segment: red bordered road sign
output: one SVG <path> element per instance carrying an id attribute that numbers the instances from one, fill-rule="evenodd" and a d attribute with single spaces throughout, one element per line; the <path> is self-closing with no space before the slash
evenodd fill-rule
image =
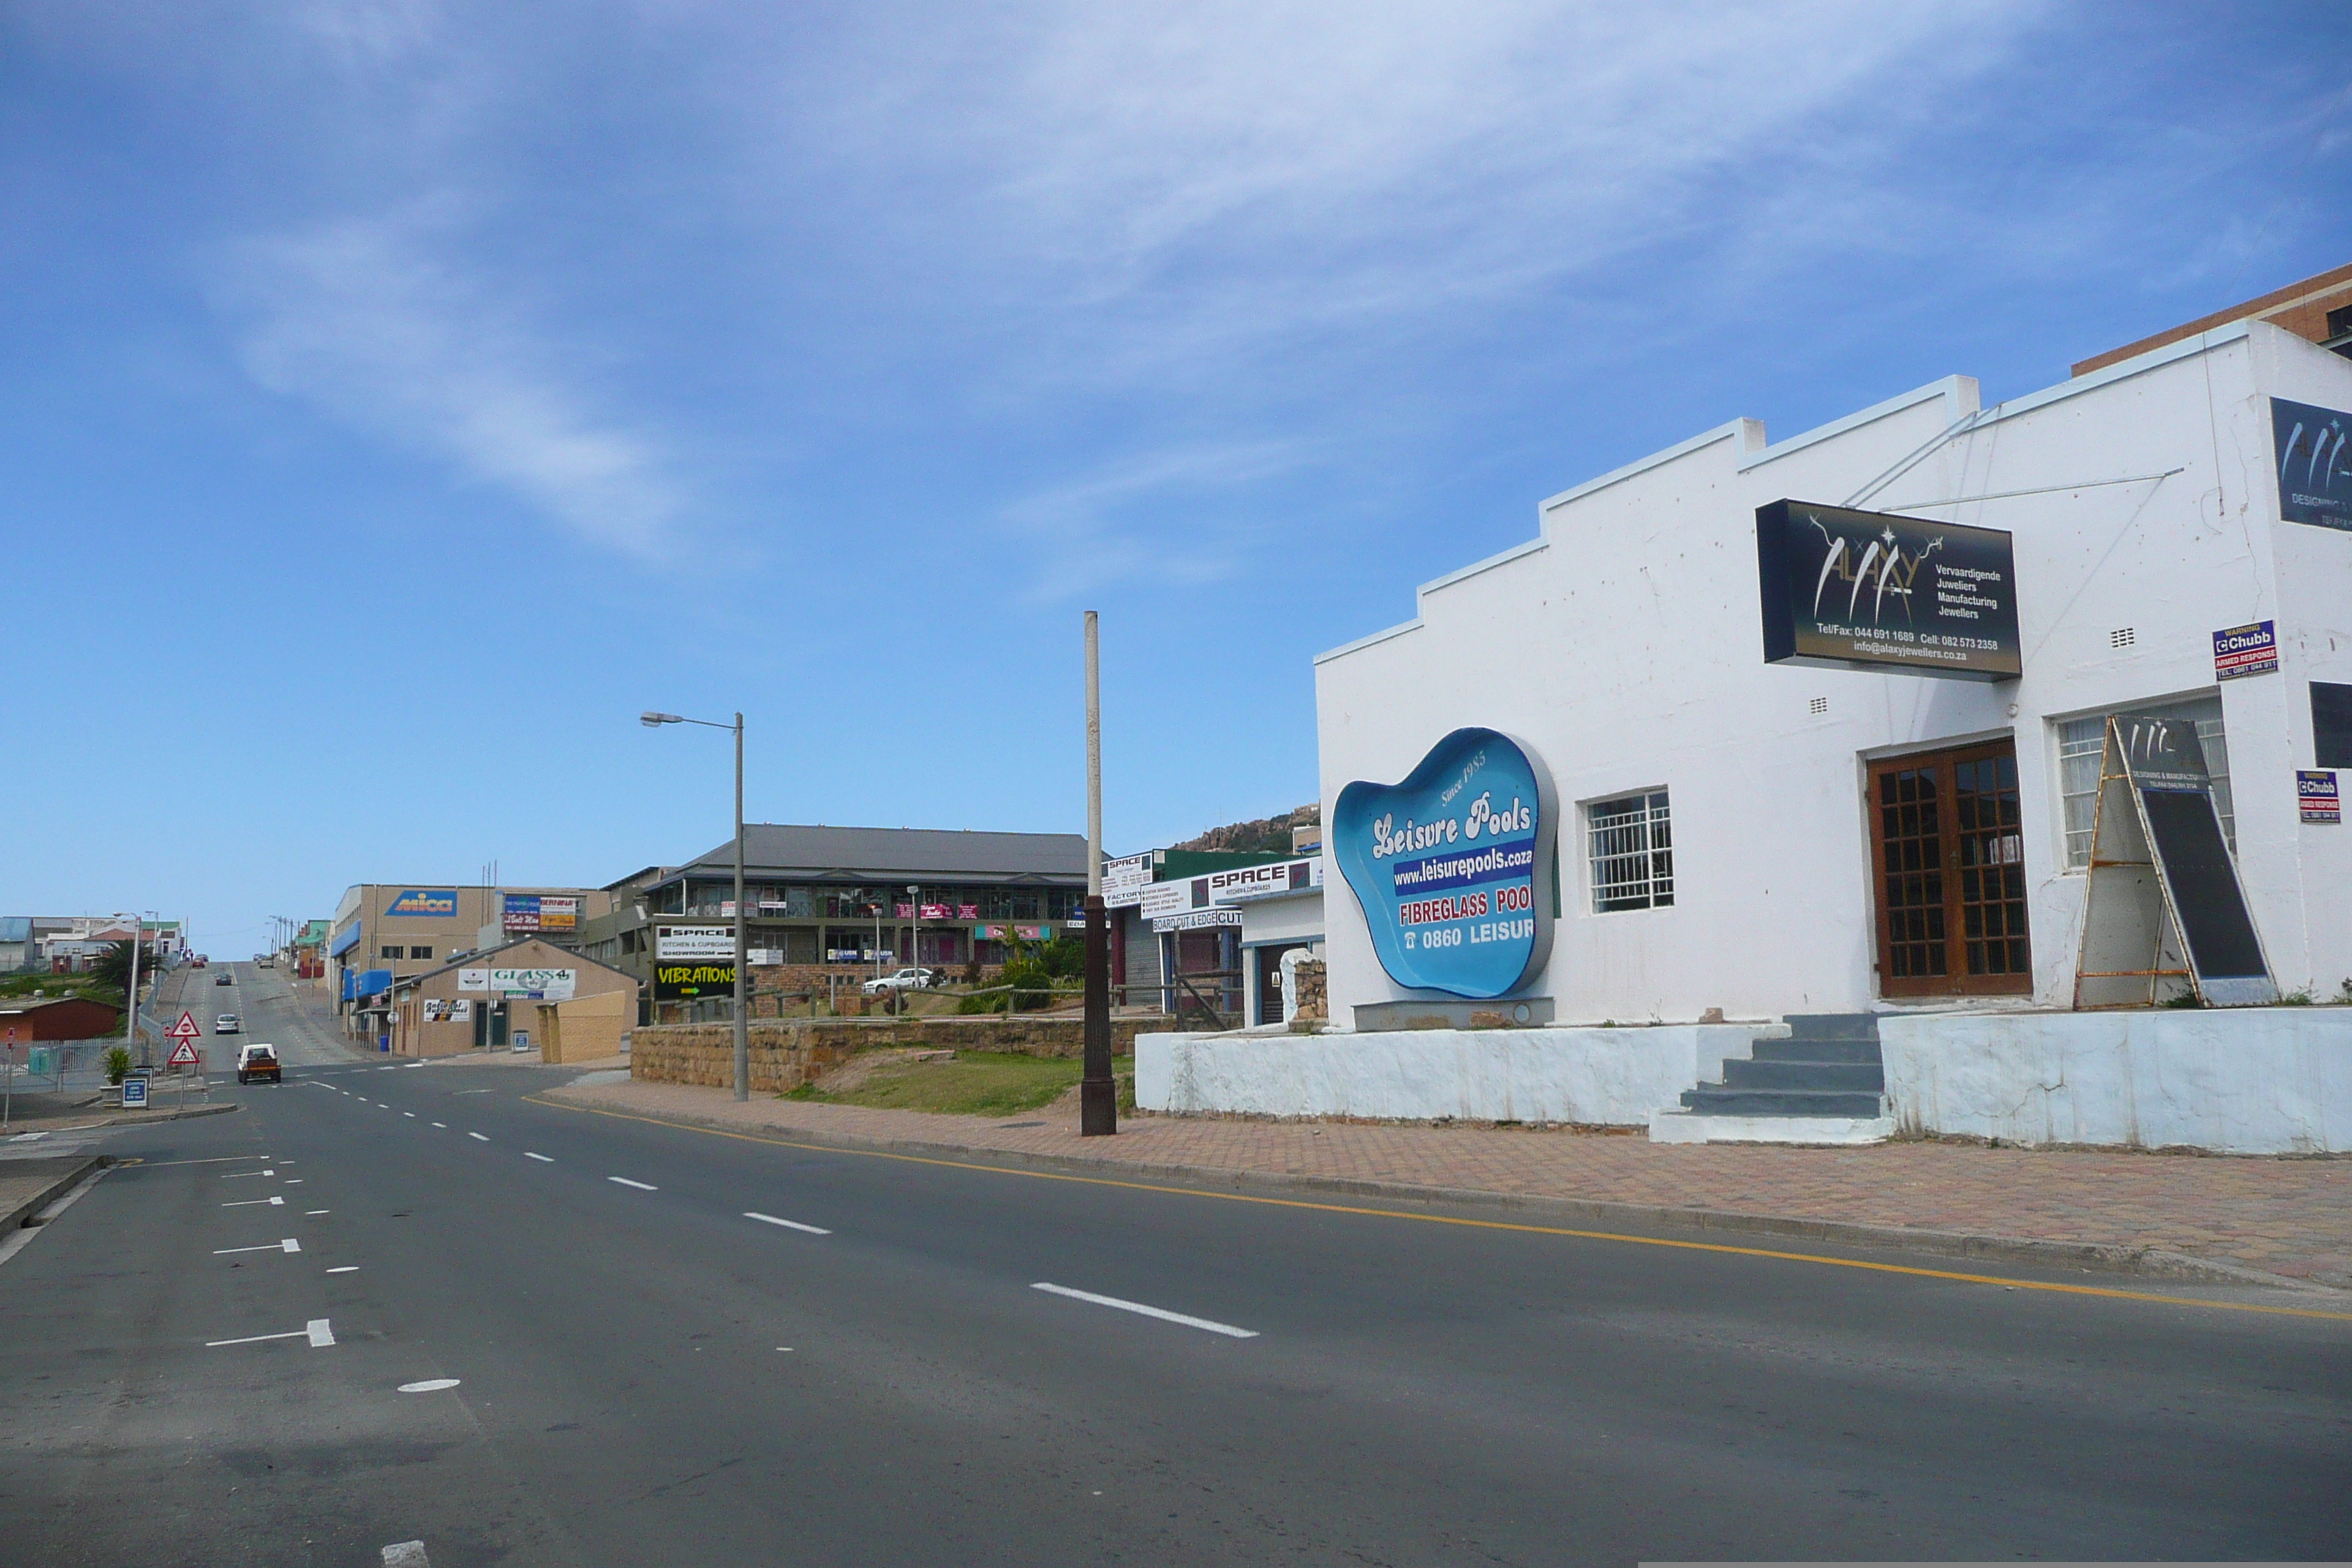
<path id="1" fill-rule="evenodd" d="M 193 1066 L 201 1066 L 201 1057 L 198 1048 L 193 1040 L 182 1039 L 168 1057 L 167 1065 L 172 1067 Z"/>
<path id="2" fill-rule="evenodd" d="M 184 1010 L 178 1020 L 165 1032 L 165 1037 L 180 1040 L 191 1040 L 202 1037 L 202 1030 L 191 1013 Z"/>

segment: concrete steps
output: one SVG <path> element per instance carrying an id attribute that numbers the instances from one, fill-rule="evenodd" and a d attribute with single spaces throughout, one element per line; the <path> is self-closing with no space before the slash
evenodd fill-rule
<path id="1" fill-rule="evenodd" d="M 1892 1120 L 1885 1114 L 1884 1073 L 1874 1016 L 1867 1014 L 1789 1016 L 1789 1037 L 1756 1039 L 1749 1060 L 1726 1060 L 1722 1083 L 1701 1083 L 1680 1096 L 1684 1110 L 1654 1112 L 1650 1129 L 1654 1142 L 1684 1143 L 1727 1142 L 1839 1143 L 1879 1142 L 1893 1132 Z"/>

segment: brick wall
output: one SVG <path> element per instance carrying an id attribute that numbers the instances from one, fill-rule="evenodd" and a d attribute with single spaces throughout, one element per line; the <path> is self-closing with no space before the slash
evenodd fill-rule
<path id="1" fill-rule="evenodd" d="M 895 1047 L 1013 1052 L 1052 1058 L 1076 1058 L 1083 1052 L 1083 1022 L 1076 1015 L 1064 1016 L 996 1016 L 856 1019 L 753 1020 L 749 1030 L 751 1088 L 765 1092 L 785 1092 L 863 1049 Z M 723 1023 L 640 1026 L 631 1036 L 631 1076 L 641 1080 L 729 1087 L 732 1081 L 732 1026 Z M 1165 1029 L 1166 1020 L 1157 1017 L 1111 1020 L 1114 1054 L 1131 1054 L 1138 1031 Z"/>

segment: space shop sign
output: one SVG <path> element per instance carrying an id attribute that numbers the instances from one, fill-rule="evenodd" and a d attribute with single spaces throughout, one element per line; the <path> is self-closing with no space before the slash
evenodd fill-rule
<path id="1" fill-rule="evenodd" d="M 656 957 L 663 959 L 732 959 L 736 951 L 732 926 L 669 926 L 657 929 Z"/>
<path id="2" fill-rule="evenodd" d="M 1495 730 L 1465 727 L 1446 736 L 1397 784 L 1352 782 L 1339 794 L 1328 839 L 1342 873 L 1363 911 L 1382 969 L 1400 985 L 1479 999 L 1509 995 L 1541 972 L 1551 939 L 1550 900 L 1538 886 L 1550 872 L 1556 806 L 1548 773 L 1524 746 Z"/>

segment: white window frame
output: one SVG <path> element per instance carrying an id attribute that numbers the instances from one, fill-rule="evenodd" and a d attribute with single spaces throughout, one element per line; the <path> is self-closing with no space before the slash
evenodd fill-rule
<path id="1" fill-rule="evenodd" d="M 1579 819 L 1582 828 L 1584 872 L 1588 888 L 1587 912 L 1598 916 L 1642 913 L 1675 906 L 1675 884 L 1670 793 L 1664 784 L 1610 794 L 1580 804 Z M 1639 878 L 1608 877 L 1608 870 L 1640 861 Z M 1603 815 L 1607 808 L 1622 808 L 1639 803 L 1639 816 L 1622 809 Z"/>
<path id="2" fill-rule="evenodd" d="M 2199 697 L 2116 705 L 2106 710 L 2051 720 L 2052 752 L 2056 769 L 2060 865 L 2064 875 L 2080 875 L 2086 871 L 2095 826 L 2099 760 L 2103 752 L 2105 719 L 2115 713 L 2129 712 L 2194 721 L 2196 724 L 2224 838 L 2233 855 L 2237 852 L 2234 810 L 2226 731 L 2219 692 Z"/>

